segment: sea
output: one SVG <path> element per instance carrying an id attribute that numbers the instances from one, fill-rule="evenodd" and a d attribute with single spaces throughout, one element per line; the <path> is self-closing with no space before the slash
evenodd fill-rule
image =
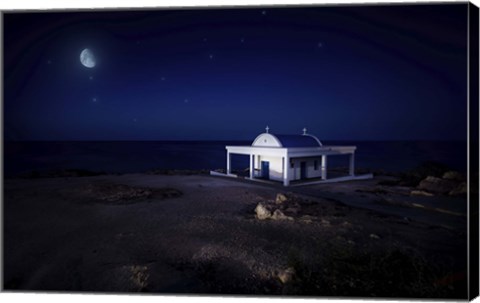
<path id="1" fill-rule="evenodd" d="M 27 173 L 35 172 L 77 169 L 108 173 L 136 173 L 157 170 L 203 170 L 226 169 L 226 145 L 250 145 L 251 141 L 60 141 L 5 141 L 4 146 L 3 160 L 5 177 L 13 177 Z M 467 168 L 467 141 L 325 141 L 324 145 L 356 145 L 355 164 L 357 169 L 380 170 L 387 172 L 403 172 L 414 168 L 425 162 L 437 162 L 446 165 L 455 170 L 466 172 Z M 234 155 L 232 159 L 232 169 L 241 170 L 248 168 L 249 162 L 248 156 Z M 328 158 L 329 168 L 342 167 L 348 167 L 348 159 L 344 156 L 333 156 Z"/>

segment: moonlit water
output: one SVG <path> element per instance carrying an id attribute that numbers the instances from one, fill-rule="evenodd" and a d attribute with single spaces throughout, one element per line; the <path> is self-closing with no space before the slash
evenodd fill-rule
<path id="1" fill-rule="evenodd" d="M 33 171 L 43 171 L 67 169 L 82 169 L 112 173 L 122 173 L 143 172 L 156 169 L 174 169 L 193 170 L 226 168 L 226 154 L 225 145 L 251 145 L 250 141 L 137 141 L 99 141 L 89 142 L 85 141 L 61 142 L 18 142 L 6 141 L 5 146 L 5 175 L 9 177 Z M 426 161 L 434 161 L 446 164 L 452 168 L 462 171 L 466 171 L 466 142 L 428 141 L 380 141 L 344 142 L 324 141 L 325 145 L 356 145 L 356 169 L 365 168 L 396 172 L 408 170 Z M 249 166 L 248 156 L 232 156 L 232 169 L 243 170 Z M 346 157 L 329 157 L 329 168 L 344 167 L 349 163 Z"/>

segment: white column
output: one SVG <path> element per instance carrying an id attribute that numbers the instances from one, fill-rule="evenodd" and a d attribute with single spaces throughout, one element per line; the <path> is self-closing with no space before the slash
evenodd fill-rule
<path id="1" fill-rule="evenodd" d="M 227 150 L 227 174 L 230 174 L 231 172 L 231 163 L 230 158 L 230 154 Z"/>
<path id="2" fill-rule="evenodd" d="M 327 178 L 327 157 L 326 155 L 322 155 L 321 162 L 321 178 L 322 180 L 326 180 Z"/>
<path id="3" fill-rule="evenodd" d="M 260 155 L 256 155 L 255 157 L 255 161 L 253 161 L 257 164 L 255 164 L 255 168 L 259 171 L 256 172 L 260 172 L 261 166 L 261 160 L 260 162 L 261 157 Z"/>
<path id="4" fill-rule="evenodd" d="M 289 175 L 290 159 L 287 154 L 287 156 L 286 156 L 282 158 L 284 162 L 284 169 L 283 182 L 284 186 L 288 186 L 289 184 Z"/>
<path id="5" fill-rule="evenodd" d="M 355 156 L 354 158 L 355 154 L 353 152 L 351 155 L 350 153 L 349 166 L 349 174 L 350 176 L 354 176 L 354 172 Z"/>
<path id="6" fill-rule="evenodd" d="M 249 155 L 250 159 L 250 179 L 253 179 L 254 165 L 254 163 L 253 163 L 255 155 L 251 154 Z"/>

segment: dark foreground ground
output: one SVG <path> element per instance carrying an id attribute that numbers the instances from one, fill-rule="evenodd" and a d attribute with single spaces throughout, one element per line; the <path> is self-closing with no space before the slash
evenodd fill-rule
<path id="1" fill-rule="evenodd" d="M 8 179 L 4 181 L 4 289 L 18 291 L 146 292 L 165 293 L 324 296 L 452 298 L 465 298 L 467 289 L 466 236 L 466 199 L 464 195 L 430 194 L 426 191 L 411 192 L 417 188 L 396 184 L 388 176 L 371 180 L 290 188 L 286 191 L 283 187 L 198 175 L 169 175 L 131 174 L 116 176 L 69 177 Z M 266 219 L 258 219 L 255 211 L 259 203 L 267 210 Z M 286 200 L 275 202 L 278 193 L 286 193 Z"/>

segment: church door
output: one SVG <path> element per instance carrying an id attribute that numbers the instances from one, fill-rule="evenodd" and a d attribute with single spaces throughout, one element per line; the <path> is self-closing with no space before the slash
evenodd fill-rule
<path id="1" fill-rule="evenodd" d="M 267 179 L 269 179 L 269 162 L 267 161 L 261 161 L 261 172 L 262 178 Z"/>
<path id="2" fill-rule="evenodd" d="M 307 174 L 306 163 L 307 162 L 303 161 L 300 164 L 300 177 L 301 179 L 305 179 L 307 178 Z"/>

